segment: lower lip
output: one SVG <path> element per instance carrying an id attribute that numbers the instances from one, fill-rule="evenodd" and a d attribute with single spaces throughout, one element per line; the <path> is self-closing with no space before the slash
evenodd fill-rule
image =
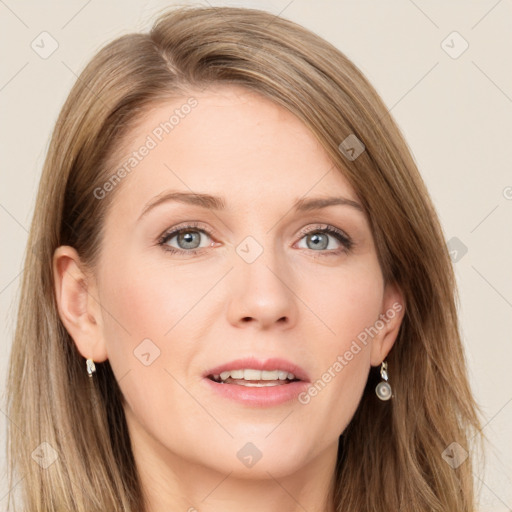
<path id="1" fill-rule="evenodd" d="M 243 385 L 218 383 L 208 378 L 204 378 L 208 385 L 216 392 L 224 397 L 252 407 L 269 407 L 279 405 L 290 401 L 296 399 L 300 393 L 307 390 L 309 384 L 304 381 L 297 381 L 279 385 L 259 387 L 248 387 Z"/>

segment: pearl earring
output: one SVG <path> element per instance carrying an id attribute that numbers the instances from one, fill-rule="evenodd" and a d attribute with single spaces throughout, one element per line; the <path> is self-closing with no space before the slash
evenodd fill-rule
<path id="1" fill-rule="evenodd" d="M 375 390 L 377 395 L 380 400 L 385 401 L 389 400 L 392 396 L 392 390 L 390 385 L 388 382 L 388 375 L 387 370 L 388 366 L 386 361 L 383 361 L 381 365 L 380 373 L 383 380 L 376 386 Z"/>

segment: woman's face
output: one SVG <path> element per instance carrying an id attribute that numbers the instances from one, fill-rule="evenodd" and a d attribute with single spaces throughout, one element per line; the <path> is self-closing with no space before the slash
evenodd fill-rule
<path id="1" fill-rule="evenodd" d="M 338 440 L 359 404 L 371 365 L 379 365 L 392 346 L 398 327 L 398 290 L 384 285 L 370 226 L 355 193 L 310 132 L 296 117 L 268 100 L 238 87 L 218 86 L 151 110 L 135 131 L 124 158 L 114 170 L 120 179 L 96 191 L 99 202 L 115 188 L 115 199 L 106 217 L 102 251 L 91 292 L 101 305 L 94 349 L 74 338 L 85 357 L 108 358 L 125 399 L 124 405 L 133 443 L 139 457 L 166 462 L 185 460 L 226 473 L 233 472 L 248 476 L 286 475 L 327 454 L 333 463 Z M 244 368 L 279 372 L 260 375 L 246 372 L 222 375 L 228 383 L 216 383 L 207 376 Z M 301 378 L 299 382 L 277 384 L 276 380 L 290 372 Z M 315 205 L 314 199 L 342 198 L 329 206 Z M 125 172 L 116 172 L 133 157 Z"/>

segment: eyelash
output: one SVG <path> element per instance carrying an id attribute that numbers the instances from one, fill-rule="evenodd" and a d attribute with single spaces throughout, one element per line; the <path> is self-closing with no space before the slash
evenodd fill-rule
<path id="1" fill-rule="evenodd" d="M 311 229 L 301 230 L 299 241 L 305 236 L 314 233 L 326 233 L 332 236 L 338 240 L 344 248 L 335 250 L 311 251 L 317 254 L 313 257 L 335 256 L 345 252 L 346 253 L 350 252 L 353 247 L 354 243 L 345 233 L 338 229 L 328 225 L 324 225 L 324 227 L 317 226 Z M 195 255 L 203 251 L 206 247 L 188 250 L 183 250 L 168 246 L 166 243 L 179 233 L 189 231 L 196 231 L 201 232 L 207 235 L 211 238 L 213 237 L 212 233 L 207 229 L 203 228 L 197 223 L 191 223 L 184 226 L 179 226 L 163 233 L 158 240 L 158 244 L 163 250 L 172 254 L 178 254 Z"/>

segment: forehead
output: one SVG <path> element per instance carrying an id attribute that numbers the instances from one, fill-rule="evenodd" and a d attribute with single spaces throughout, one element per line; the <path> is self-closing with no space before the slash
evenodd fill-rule
<path id="1" fill-rule="evenodd" d="M 160 193 L 166 188 L 180 189 L 189 192 L 209 192 L 227 197 L 228 203 L 253 204 L 263 200 L 284 202 L 288 195 L 293 200 L 311 193 L 329 193 L 336 191 L 349 198 L 356 199 L 354 191 L 314 136 L 301 120 L 285 109 L 259 94 L 237 86 L 224 85 L 212 87 L 157 105 L 147 111 L 126 139 L 112 172 L 123 167 L 126 171 L 121 184 L 134 204 Z"/>

